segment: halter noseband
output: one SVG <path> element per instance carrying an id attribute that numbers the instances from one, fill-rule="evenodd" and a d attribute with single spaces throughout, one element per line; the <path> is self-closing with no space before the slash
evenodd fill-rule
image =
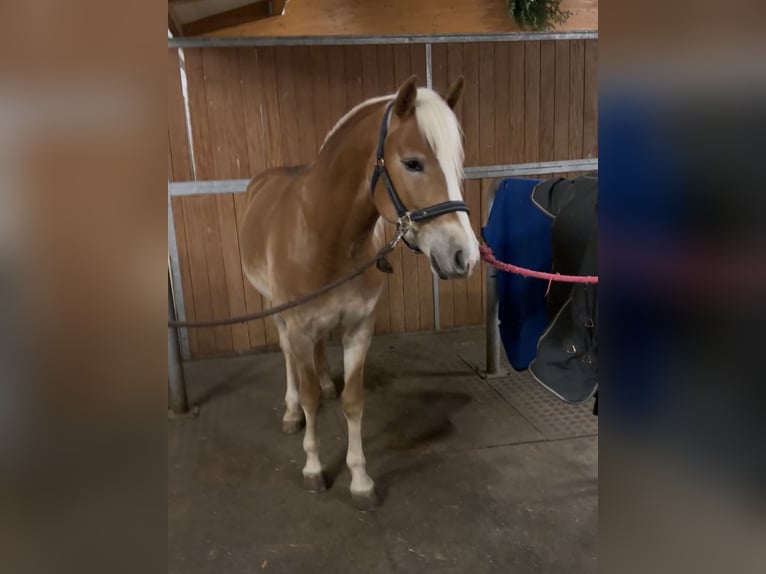
<path id="1" fill-rule="evenodd" d="M 418 248 L 410 244 L 403 236 L 412 224 L 427 220 L 450 213 L 460 211 L 470 213 L 467 204 L 463 201 L 447 201 L 428 207 L 412 211 L 408 210 L 397 193 L 386 168 L 384 158 L 384 145 L 387 134 L 390 115 L 394 102 L 392 101 L 387 107 L 383 117 L 376 155 L 376 162 L 371 181 L 371 193 L 374 197 L 374 194 L 378 179 L 382 177 L 385 187 L 397 213 L 396 227 L 406 245 L 415 252 L 421 252 Z"/>

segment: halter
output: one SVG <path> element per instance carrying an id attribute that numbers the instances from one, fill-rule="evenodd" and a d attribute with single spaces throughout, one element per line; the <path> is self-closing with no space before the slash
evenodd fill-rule
<path id="1" fill-rule="evenodd" d="M 371 181 L 371 193 L 374 197 L 375 189 L 379 178 L 382 176 L 385 187 L 397 213 L 397 219 L 396 223 L 397 231 L 406 245 L 415 252 L 420 253 L 419 249 L 408 242 L 404 235 L 413 224 L 450 213 L 460 211 L 469 213 L 469 209 L 465 201 L 447 201 L 425 208 L 412 211 L 408 210 L 397 193 L 385 165 L 384 156 L 384 145 L 387 134 L 390 115 L 394 100 L 387 106 L 382 122 L 376 155 L 376 162 Z"/>

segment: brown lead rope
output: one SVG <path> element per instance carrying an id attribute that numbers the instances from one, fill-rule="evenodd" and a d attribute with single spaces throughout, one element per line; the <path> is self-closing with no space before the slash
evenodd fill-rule
<path id="1" fill-rule="evenodd" d="M 199 328 L 213 327 L 247 322 L 265 318 L 288 310 L 306 303 L 361 275 L 373 266 L 377 266 L 382 271 L 390 273 L 393 271 L 386 257 L 395 247 L 404 235 L 401 229 L 390 243 L 379 250 L 375 258 L 369 261 L 352 272 L 303 297 L 260 312 L 223 319 L 204 321 L 168 321 L 168 327 Z"/>

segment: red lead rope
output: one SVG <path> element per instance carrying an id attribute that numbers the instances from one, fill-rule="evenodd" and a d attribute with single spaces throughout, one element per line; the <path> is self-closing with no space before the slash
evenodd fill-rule
<path id="1" fill-rule="evenodd" d="M 498 261 L 495 257 L 492 249 L 484 245 L 480 245 L 479 248 L 482 260 L 499 270 L 516 274 L 527 277 L 542 279 L 549 281 L 553 281 L 586 284 L 598 284 L 598 276 L 578 276 L 555 274 L 531 270 L 506 263 Z"/>

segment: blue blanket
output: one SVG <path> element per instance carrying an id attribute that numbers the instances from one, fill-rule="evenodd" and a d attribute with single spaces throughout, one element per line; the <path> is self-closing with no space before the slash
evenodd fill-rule
<path id="1" fill-rule="evenodd" d="M 550 271 L 552 264 L 551 229 L 552 220 L 544 215 L 531 201 L 532 189 L 542 180 L 532 179 L 510 178 L 502 181 L 499 185 L 487 225 L 482 231 L 485 242 L 492 248 L 498 260 L 535 270 Z M 500 336 L 510 363 L 515 370 L 525 370 L 535 357 L 538 341 L 548 324 L 545 296 L 548 284 L 545 280 L 525 278 L 518 275 L 496 271 L 496 280 L 499 308 Z"/>

